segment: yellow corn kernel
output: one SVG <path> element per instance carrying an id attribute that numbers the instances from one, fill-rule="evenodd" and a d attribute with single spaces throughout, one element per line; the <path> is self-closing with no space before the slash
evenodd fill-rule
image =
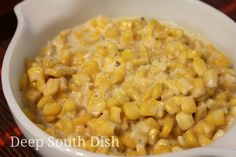
<path id="1" fill-rule="evenodd" d="M 120 123 L 121 123 L 121 113 L 122 109 L 118 107 L 114 106 L 113 105 L 110 109 L 110 119 L 115 122 Z"/>
<path id="2" fill-rule="evenodd" d="M 100 70 L 98 63 L 95 61 L 87 61 L 89 62 L 85 62 L 81 68 L 83 71 L 84 72 L 92 78 L 95 78 L 96 75 Z"/>
<path id="3" fill-rule="evenodd" d="M 100 54 L 102 56 L 107 56 L 108 52 L 107 47 L 98 45 L 96 48 L 96 53 Z"/>
<path id="4" fill-rule="evenodd" d="M 50 76 L 57 78 L 62 77 L 64 75 L 61 70 L 57 69 L 48 68 L 46 69 L 45 70 L 45 75 Z"/>
<path id="5" fill-rule="evenodd" d="M 136 58 L 135 52 L 134 51 L 130 49 L 125 49 L 127 50 L 122 51 L 122 57 L 127 61 L 134 60 L 132 59 Z"/>
<path id="6" fill-rule="evenodd" d="M 73 56 L 72 61 L 72 65 L 82 65 L 83 64 L 85 59 L 84 58 L 84 53 L 80 51 L 79 52 L 75 52 L 77 53 Z"/>
<path id="7" fill-rule="evenodd" d="M 67 111 L 76 111 L 77 107 L 77 106 L 74 100 L 72 99 L 67 99 L 64 104 L 63 109 L 65 109 Z"/>
<path id="8" fill-rule="evenodd" d="M 144 65 L 149 63 L 149 58 L 147 57 L 143 57 L 141 58 L 133 59 L 132 62 L 135 66 L 139 66 Z"/>
<path id="9" fill-rule="evenodd" d="M 231 116 L 236 117 L 236 106 L 231 106 L 230 109 L 230 114 Z"/>
<path id="10" fill-rule="evenodd" d="M 140 112 L 139 108 L 136 103 L 132 102 L 131 102 L 124 104 L 123 107 L 124 112 L 127 119 L 134 120 L 139 118 L 140 116 Z"/>
<path id="11" fill-rule="evenodd" d="M 165 138 L 169 136 L 170 132 L 171 132 L 174 125 L 174 121 L 170 116 L 166 116 L 164 119 L 164 124 L 162 130 L 160 134 L 160 137 Z"/>
<path id="12" fill-rule="evenodd" d="M 140 114 L 143 116 L 155 116 L 157 113 L 159 108 L 158 103 L 157 101 L 153 100 L 151 101 L 143 102 L 140 106 Z"/>
<path id="13" fill-rule="evenodd" d="M 91 26 L 95 28 L 97 27 L 101 29 L 105 28 L 109 22 L 109 18 L 102 16 L 100 16 L 94 19 L 90 22 Z"/>
<path id="14" fill-rule="evenodd" d="M 159 146 L 154 146 L 153 149 L 152 153 L 155 154 L 162 154 L 171 152 L 171 150 L 169 146 L 163 145 L 157 145 Z"/>
<path id="15" fill-rule="evenodd" d="M 148 142 L 148 137 L 147 133 L 144 132 L 137 128 L 133 130 L 130 135 L 132 137 L 138 142 L 136 143 L 145 144 Z"/>
<path id="16" fill-rule="evenodd" d="M 215 129 L 215 128 L 214 124 L 207 122 L 209 121 L 204 120 L 200 120 L 200 122 L 199 120 L 193 128 L 193 130 L 196 134 L 200 135 L 198 134 L 207 135 L 211 135 L 212 133 Z"/>
<path id="17" fill-rule="evenodd" d="M 183 150 L 184 149 L 179 146 L 175 146 L 171 148 L 171 151 L 174 152 L 178 152 Z"/>
<path id="18" fill-rule="evenodd" d="M 201 119 L 207 115 L 207 108 L 205 103 L 200 103 L 197 107 L 195 114 L 195 120 L 197 120 L 197 121 Z"/>
<path id="19" fill-rule="evenodd" d="M 86 115 L 81 115 L 73 119 L 73 122 L 75 126 L 79 125 L 83 125 L 87 123 L 87 121 L 92 117 L 88 114 L 84 114 Z"/>
<path id="20" fill-rule="evenodd" d="M 177 103 L 175 98 L 174 97 L 167 99 L 165 102 L 165 109 L 168 113 L 172 115 L 180 111 L 180 107 L 178 103 Z"/>
<path id="21" fill-rule="evenodd" d="M 203 77 L 203 74 L 207 71 L 207 67 L 205 61 L 203 59 L 199 58 L 194 58 L 193 62 L 192 63 L 193 68 L 196 74 L 201 77 L 202 75 Z"/>
<path id="22" fill-rule="evenodd" d="M 112 84 L 116 84 L 122 82 L 125 76 L 125 72 L 124 68 L 119 68 L 115 70 L 111 75 L 111 76 L 110 80 Z"/>
<path id="23" fill-rule="evenodd" d="M 160 127 L 157 121 L 153 118 L 150 117 L 145 119 L 145 123 L 151 128 L 159 129 Z"/>
<path id="24" fill-rule="evenodd" d="M 99 88 L 103 88 L 105 90 L 109 89 L 111 86 L 111 84 L 109 80 L 102 78 L 96 77 L 96 79 L 94 83 L 94 86 Z"/>
<path id="25" fill-rule="evenodd" d="M 88 125 L 94 132 L 97 136 L 110 136 L 114 135 L 115 124 L 109 120 L 105 119 L 101 119 L 102 118 L 98 119 L 91 119 L 88 121 Z"/>
<path id="26" fill-rule="evenodd" d="M 104 99 L 102 98 L 96 97 L 92 97 L 87 108 L 88 113 L 89 113 L 94 116 L 97 116 L 101 114 L 105 108 L 106 107 L 106 103 Z"/>
<path id="27" fill-rule="evenodd" d="M 131 133 L 124 133 L 126 134 L 122 135 L 121 140 L 122 138 L 122 141 L 127 147 L 132 149 L 136 148 L 136 146 L 137 142 L 136 142 L 135 138 L 131 137 L 130 134 Z"/>
<path id="28" fill-rule="evenodd" d="M 66 117 L 63 117 L 60 121 L 62 125 L 62 131 L 66 134 L 68 135 L 74 132 L 74 127 L 73 123 L 71 119 Z"/>
<path id="29" fill-rule="evenodd" d="M 194 79 L 194 89 L 192 91 L 192 95 L 194 98 L 199 97 L 205 94 L 206 91 L 205 90 L 204 80 L 201 78 L 198 78 Z"/>
<path id="30" fill-rule="evenodd" d="M 198 140 L 196 136 L 192 130 L 190 129 L 191 130 L 187 130 L 184 134 L 183 136 L 188 147 L 195 147 L 199 145 Z"/>
<path id="31" fill-rule="evenodd" d="M 181 107 L 182 111 L 186 113 L 190 113 L 188 114 L 196 112 L 196 105 L 194 99 L 191 97 L 183 97 L 180 99 Z"/>
<path id="32" fill-rule="evenodd" d="M 93 147 L 93 145 L 96 145 L 96 142 L 95 141 L 92 141 L 92 139 L 90 138 L 88 140 L 85 141 L 85 149 L 92 152 L 95 152 L 96 151 L 96 147 Z M 94 142 L 94 143 L 93 142 Z"/>
<path id="33" fill-rule="evenodd" d="M 187 53 L 188 58 L 193 59 L 199 57 L 201 57 L 202 54 L 198 51 L 194 50 L 190 49 L 192 50 L 188 50 Z"/>
<path id="34" fill-rule="evenodd" d="M 204 74 L 203 78 L 204 78 L 205 85 L 210 88 L 212 88 L 217 87 L 218 81 L 218 77 L 217 73 L 214 69 L 211 69 L 207 70 Z"/>
<path id="35" fill-rule="evenodd" d="M 164 80 L 164 85 L 172 91 L 175 95 L 179 95 L 180 93 L 180 91 L 176 85 L 176 84 L 175 80 L 166 80 L 165 82 Z"/>
<path id="36" fill-rule="evenodd" d="M 134 87 L 130 86 L 126 86 L 125 89 L 125 91 L 127 95 L 130 99 L 135 100 L 135 101 L 140 99 L 140 97 L 139 93 Z"/>
<path id="37" fill-rule="evenodd" d="M 57 117 L 53 115 L 47 115 L 43 117 L 46 122 L 50 122 L 49 123 L 54 121 Z"/>
<path id="38" fill-rule="evenodd" d="M 60 80 L 58 79 L 56 79 L 50 78 L 47 82 L 44 88 L 43 92 L 44 96 L 48 96 L 56 94 L 59 89 Z"/>
<path id="39" fill-rule="evenodd" d="M 232 97 L 229 102 L 230 106 L 236 106 L 236 97 Z"/>
<path id="40" fill-rule="evenodd" d="M 59 54 L 59 60 L 61 64 L 68 65 L 71 63 L 72 55 L 70 51 L 63 48 Z"/>
<path id="41" fill-rule="evenodd" d="M 152 98 L 152 91 L 149 89 L 145 90 L 145 91 L 142 97 L 142 101 L 146 101 Z"/>
<path id="42" fill-rule="evenodd" d="M 182 131 L 183 129 L 183 131 L 188 129 L 194 125 L 194 121 L 192 116 L 193 115 L 182 112 L 180 112 L 176 115 L 176 119 L 177 123 L 181 129 Z"/>
<path id="43" fill-rule="evenodd" d="M 180 90 L 183 95 L 185 95 L 190 91 L 193 89 L 193 84 L 192 83 L 188 78 L 184 77 L 181 77 L 176 80 L 176 85 L 179 90 Z"/>
<path id="44" fill-rule="evenodd" d="M 42 114 L 47 116 L 48 115 L 56 115 L 61 111 L 61 107 L 60 104 L 59 104 L 55 102 L 56 103 L 49 103 L 45 105 L 44 106 L 42 112 Z"/>
<path id="45" fill-rule="evenodd" d="M 114 38 L 118 36 L 120 32 L 119 31 L 115 26 L 111 26 L 107 28 L 104 34 L 105 37 L 110 38 Z"/>
<path id="46" fill-rule="evenodd" d="M 163 89 L 162 84 L 158 83 L 156 83 L 153 88 L 152 91 L 152 98 L 154 99 L 158 99 L 162 94 Z"/>
<path id="47" fill-rule="evenodd" d="M 211 143 L 211 140 L 205 136 L 201 135 L 199 135 L 198 138 L 198 140 L 201 146 L 205 146 Z"/>
<path id="48" fill-rule="evenodd" d="M 138 155 L 146 155 L 147 154 L 145 146 L 142 144 L 137 144 L 136 146 L 136 150 Z"/>
<path id="49" fill-rule="evenodd" d="M 98 146 L 96 150 L 96 153 L 103 154 L 107 154 L 109 150 L 109 148 L 107 147 L 102 146 Z M 104 140 L 106 140 L 105 138 Z"/>
<path id="50" fill-rule="evenodd" d="M 109 108 L 113 106 L 120 106 L 120 102 L 116 99 L 118 98 L 112 97 L 111 97 L 107 99 L 107 103 L 106 104 L 108 108 Z"/>
<path id="51" fill-rule="evenodd" d="M 228 57 L 226 56 L 224 55 L 226 54 L 220 53 L 219 53 L 217 57 L 213 59 L 212 63 L 218 68 L 229 68 L 231 65 L 231 63 Z"/>
<path id="52" fill-rule="evenodd" d="M 44 80 L 44 73 L 43 68 L 39 67 L 31 67 L 28 71 L 29 80 L 32 82 L 35 81 L 40 80 Z"/>
<path id="53" fill-rule="evenodd" d="M 148 133 L 149 132 L 151 128 L 146 122 L 147 121 L 140 120 L 140 121 L 136 123 L 136 128 L 140 130 L 145 133 Z"/>
<path id="54" fill-rule="evenodd" d="M 54 102 L 53 98 L 50 96 L 45 96 L 41 98 L 37 104 L 37 106 L 40 110 L 41 109 L 45 106 L 43 105 Z"/>
<path id="55" fill-rule="evenodd" d="M 133 41 L 134 39 L 134 33 L 130 30 L 126 30 L 122 32 L 121 38 L 124 43 L 128 43 Z"/>
<path id="56" fill-rule="evenodd" d="M 25 99 L 27 103 L 33 104 L 37 103 L 37 102 L 41 97 L 41 93 L 39 91 L 31 89 L 32 90 L 27 90 L 24 94 L 24 99 Z"/>
<path id="57" fill-rule="evenodd" d="M 86 83 L 90 82 L 90 78 L 87 74 L 83 73 L 76 73 L 78 74 L 74 74 L 72 77 L 75 83 L 79 86 L 80 86 Z"/>
<path id="58" fill-rule="evenodd" d="M 151 129 L 148 134 L 148 144 L 153 145 L 157 142 L 160 132 L 159 130 L 154 128 L 155 129 Z"/>
<path id="59" fill-rule="evenodd" d="M 221 109 L 217 109 L 215 110 L 210 110 L 210 112 L 208 113 L 210 117 L 211 120 L 215 126 L 219 126 L 224 124 L 225 122 L 225 118 L 224 111 Z"/>

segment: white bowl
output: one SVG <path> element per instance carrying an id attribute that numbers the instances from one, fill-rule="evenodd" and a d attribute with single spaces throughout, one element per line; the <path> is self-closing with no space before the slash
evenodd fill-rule
<path id="1" fill-rule="evenodd" d="M 109 0 L 39 0 L 26 0 L 19 4 L 14 8 L 18 19 L 18 26 L 15 34 L 8 48 L 4 59 L 2 73 L 2 81 L 4 93 L 10 108 L 12 114 L 16 122 L 25 136 L 29 139 L 43 139 L 44 143 L 43 147 L 39 149 L 39 153 L 47 157 L 56 156 L 70 157 L 74 156 L 97 157 L 105 157 L 106 155 L 97 154 L 74 148 L 61 146 L 49 147 L 47 141 L 49 136 L 41 130 L 25 116 L 20 107 L 22 106 L 21 97 L 21 93 L 18 86 L 19 79 L 23 72 L 24 58 L 35 56 L 40 48 L 50 39 L 62 30 L 71 27 L 78 25 L 93 17 L 100 15 L 104 15 L 112 17 L 141 16 L 167 21 L 173 22 L 193 32 L 197 32 L 226 53 L 234 61 L 236 61 L 235 47 L 236 35 L 236 24 L 230 19 L 215 9 L 197 0 Z M 220 157 L 227 156 L 236 156 L 236 143 L 234 139 L 236 131 L 236 125 L 233 125 L 231 129 L 220 139 L 207 147 L 191 149 L 182 152 L 159 155 L 159 157 L 167 157 L 174 156 L 179 157 L 216 156 Z"/>

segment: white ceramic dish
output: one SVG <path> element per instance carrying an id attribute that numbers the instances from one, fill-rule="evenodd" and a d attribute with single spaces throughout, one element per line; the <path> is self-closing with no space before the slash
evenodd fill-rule
<path id="1" fill-rule="evenodd" d="M 2 77 L 3 90 L 13 116 L 24 135 L 30 139 L 43 139 L 45 143 L 38 151 L 44 156 L 57 156 L 70 157 L 74 156 L 97 157 L 104 157 L 105 155 L 97 154 L 73 148 L 66 148 L 62 146 L 50 147 L 47 144 L 48 135 L 41 130 L 28 119 L 21 110 L 21 94 L 19 90 L 18 83 L 20 77 L 23 71 L 23 62 L 25 57 L 34 56 L 43 45 L 60 31 L 64 29 L 78 25 L 93 17 L 100 15 L 104 15 L 112 17 L 141 16 L 173 22 L 193 32 L 197 32 L 211 42 L 227 53 L 233 61 L 236 61 L 235 45 L 236 37 L 236 24 L 230 19 L 218 11 L 207 5 L 197 0 L 109 0 L 39 0 L 27 0 L 15 6 L 15 10 L 18 20 L 18 26 L 15 34 L 8 48 L 3 62 Z M 236 156 L 236 143 L 234 139 L 236 131 L 236 125 L 233 126 L 221 139 L 206 147 L 187 150 L 179 153 L 172 153 L 158 156 L 160 157 L 168 157 L 172 156 L 179 157 L 211 157 L 209 156 L 225 157 Z"/>

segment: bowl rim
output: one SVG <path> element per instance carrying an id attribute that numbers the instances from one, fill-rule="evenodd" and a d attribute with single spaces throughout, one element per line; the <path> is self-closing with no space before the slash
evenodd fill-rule
<path id="1" fill-rule="evenodd" d="M 44 142 L 48 143 L 47 138 L 51 137 L 39 128 L 25 115 L 16 101 L 12 91 L 10 82 L 9 81 L 9 67 L 10 61 L 14 51 L 15 51 L 14 48 L 19 39 L 20 39 L 23 28 L 24 18 L 21 9 L 26 5 L 27 5 L 32 2 L 33 3 L 37 3 L 37 1 L 33 0 L 25 0 L 15 6 L 14 10 L 17 17 L 18 22 L 16 30 L 14 35 L 6 51 L 3 62 L 2 67 L 2 84 L 3 92 L 7 101 L 9 107 L 14 119 L 17 123 L 22 123 L 20 124 L 26 127 L 24 127 L 26 131 L 31 132 L 32 135 L 36 138 L 41 138 L 45 141 Z M 227 25 L 234 27 L 236 23 L 230 18 L 218 10 L 211 6 L 201 1 L 197 0 L 178 0 L 187 3 L 191 3 L 192 5 L 196 5 L 197 7 L 201 7 L 208 10 L 211 10 L 212 14 L 213 14 L 223 20 L 227 23 Z M 64 152 L 71 154 L 69 155 L 84 156 L 94 156 L 98 157 L 113 156 L 115 155 L 105 155 L 92 152 L 76 148 L 70 147 L 59 146 L 51 147 L 51 149 L 53 149 L 57 151 L 57 152 L 66 153 Z M 204 147 L 198 147 L 200 148 L 195 148 L 186 150 L 182 152 L 176 153 L 174 154 L 182 154 L 185 152 L 200 152 L 204 151 L 205 153 L 208 152 L 208 149 L 205 151 Z M 168 155 L 163 155 L 163 157 L 169 155 L 167 154 Z M 155 156 L 153 155 L 147 155 L 150 156 Z M 210 148 L 213 149 L 215 148 Z M 216 151 L 218 150 L 213 150 Z"/>

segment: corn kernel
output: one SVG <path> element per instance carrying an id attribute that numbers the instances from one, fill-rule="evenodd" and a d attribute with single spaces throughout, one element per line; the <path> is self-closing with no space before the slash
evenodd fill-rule
<path id="1" fill-rule="evenodd" d="M 51 103 L 44 105 L 42 112 L 43 115 L 57 115 L 61 110 L 61 106 L 57 103 Z"/>
<path id="2" fill-rule="evenodd" d="M 180 91 L 176 85 L 175 80 L 166 80 L 165 82 L 164 80 L 164 85 L 168 88 L 172 90 L 172 91 L 175 95 L 179 95 L 180 93 Z"/>
<path id="3" fill-rule="evenodd" d="M 185 95 L 190 91 L 193 89 L 193 84 L 192 83 L 188 78 L 184 77 L 181 77 L 176 80 L 176 85 L 183 95 Z"/>
<path id="4" fill-rule="evenodd" d="M 169 146 L 161 145 L 159 146 L 154 147 L 156 146 L 154 146 L 153 150 L 153 154 L 162 154 L 171 152 L 171 150 Z"/>
<path id="5" fill-rule="evenodd" d="M 215 109 L 217 110 L 211 110 L 209 113 L 210 118 L 214 125 L 217 126 L 223 125 L 225 122 L 225 118 L 224 111 L 220 109 Z"/>
<path id="6" fill-rule="evenodd" d="M 112 84 L 116 84 L 122 82 L 125 76 L 125 70 L 122 68 L 120 68 L 116 70 L 114 71 L 116 72 L 112 73 L 110 80 Z"/>
<path id="7" fill-rule="evenodd" d="M 90 102 L 87 108 L 88 112 L 89 113 L 95 116 L 97 116 L 101 114 L 105 108 L 106 107 L 106 103 L 104 99 L 98 97 L 95 97 L 91 98 Z"/>
<path id="8" fill-rule="evenodd" d="M 116 27 L 112 26 L 110 27 L 108 27 L 105 32 L 104 35 L 105 37 L 110 38 L 114 38 L 118 36 L 120 32 L 119 31 Z"/>
<path id="9" fill-rule="evenodd" d="M 198 79 L 194 79 L 194 87 L 192 91 L 192 95 L 194 98 L 202 96 L 206 93 L 205 89 L 204 80 L 200 78 L 196 78 Z"/>
<path id="10" fill-rule="evenodd" d="M 181 129 L 182 130 L 186 130 L 193 126 L 194 125 L 194 121 L 192 116 L 193 115 L 182 112 L 179 112 L 176 116 L 176 119 L 177 123 Z"/>
<path id="11" fill-rule="evenodd" d="M 39 67 L 31 67 L 28 71 L 29 80 L 32 82 L 35 81 L 40 80 L 44 80 L 44 73 L 43 68 Z"/>
<path id="12" fill-rule="evenodd" d="M 100 70 L 98 63 L 95 61 L 87 61 L 89 62 L 85 62 L 82 67 L 81 69 L 84 71 L 82 72 L 84 72 L 92 78 L 95 78 L 96 75 Z"/>
<path id="13" fill-rule="evenodd" d="M 127 61 L 129 61 L 135 58 L 136 58 L 134 51 L 130 50 L 131 49 L 127 49 L 123 51 L 122 52 L 122 57 Z"/>
<path id="14" fill-rule="evenodd" d="M 70 99 L 66 100 L 66 102 L 64 104 L 63 108 L 67 111 L 76 111 L 77 107 L 77 106 L 74 100 L 73 99 Z"/>
<path id="15" fill-rule="evenodd" d="M 194 99 L 191 97 L 183 97 L 180 99 L 181 107 L 182 111 L 186 113 L 190 113 L 188 114 L 196 112 L 196 105 Z"/>
<path id="16" fill-rule="evenodd" d="M 197 122 L 193 129 L 193 131 L 197 134 L 207 135 L 211 135 L 212 133 L 215 129 L 215 128 L 214 124 L 207 122 L 209 121 L 203 120 L 201 120 Z"/>
<path id="17" fill-rule="evenodd" d="M 125 133 L 122 137 L 122 141 L 127 147 L 132 149 L 136 148 L 137 140 L 136 142 L 135 138 L 132 137 L 131 138 L 130 133 Z"/>
<path id="18" fill-rule="evenodd" d="M 201 146 L 205 146 L 211 143 L 211 140 L 205 136 L 201 135 L 199 135 L 198 140 Z"/>
<path id="19" fill-rule="evenodd" d="M 73 123 L 75 126 L 84 125 L 88 122 L 87 121 L 92 117 L 90 115 L 86 114 L 84 115 L 82 115 L 73 119 Z"/>
<path id="20" fill-rule="evenodd" d="M 174 125 L 174 121 L 170 116 L 166 116 L 164 119 L 164 124 L 162 130 L 160 134 L 160 137 L 165 138 L 169 136 L 170 132 L 171 132 Z"/>
<path id="21" fill-rule="evenodd" d="M 204 76 L 205 85 L 208 87 L 212 88 L 217 87 L 218 82 L 218 78 L 217 73 L 215 70 L 211 69 L 209 70 L 208 70 L 205 72 L 203 78 Z"/>
<path id="22" fill-rule="evenodd" d="M 141 105 L 140 110 L 140 114 L 143 116 L 155 116 L 157 114 L 158 110 L 158 105 L 157 101 L 154 100 L 154 101 L 143 102 Z"/>
<path id="23" fill-rule="evenodd" d="M 121 123 L 121 115 L 120 117 L 122 109 L 118 107 L 114 106 L 113 105 L 110 109 L 110 119 L 115 122 L 120 123 Z"/>
<path id="24" fill-rule="evenodd" d="M 191 130 L 187 130 L 184 134 L 183 136 L 187 145 L 190 147 L 195 147 L 199 145 L 198 140 L 196 136 L 192 130 L 190 129 Z"/>
<path id="25" fill-rule="evenodd" d="M 140 116 L 140 111 L 136 103 L 132 102 L 124 104 L 123 109 L 125 114 L 128 119 L 133 120 L 138 119 Z"/>
<path id="26" fill-rule="evenodd" d="M 88 122 L 88 126 L 92 129 L 97 136 L 110 136 L 114 135 L 115 124 L 109 120 L 105 119 L 90 119 Z"/>
<path id="27" fill-rule="evenodd" d="M 194 58 L 193 62 L 192 63 L 193 68 L 195 72 L 198 76 L 203 76 L 203 74 L 207 71 L 207 67 L 205 61 L 203 59 L 199 58 Z"/>
<path id="28" fill-rule="evenodd" d="M 90 82 L 90 78 L 87 74 L 83 73 L 78 73 L 72 76 L 72 77 L 75 83 L 79 86 L 85 84 L 83 83 L 87 83 Z"/>
<path id="29" fill-rule="evenodd" d="M 43 92 L 44 96 L 48 96 L 56 94 L 59 89 L 59 85 L 60 81 L 59 79 L 54 79 L 50 78 L 47 82 L 44 88 Z"/>
<path id="30" fill-rule="evenodd" d="M 50 96 L 45 96 L 41 98 L 37 104 L 37 106 L 40 110 L 41 109 L 45 106 L 43 105 L 54 102 L 53 98 Z"/>
<path id="31" fill-rule="evenodd" d="M 73 123 L 70 118 L 63 117 L 60 121 L 62 125 L 62 131 L 66 134 L 70 134 L 74 132 L 74 127 Z"/>
<path id="32" fill-rule="evenodd" d="M 162 85 L 163 84 L 157 83 L 156 83 L 152 90 L 152 98 L 154 99 L 158 99 L 161 95 L 163 90 Z"/>
<path id="33" fill-rule="evenodd" d="M 180 111 L 180 107 L 178 103 L 177 105 L 176 99 L 174 97 L 167 99 L 165 102 L 165 109 L 168 113 L 172 115 Z"/>

